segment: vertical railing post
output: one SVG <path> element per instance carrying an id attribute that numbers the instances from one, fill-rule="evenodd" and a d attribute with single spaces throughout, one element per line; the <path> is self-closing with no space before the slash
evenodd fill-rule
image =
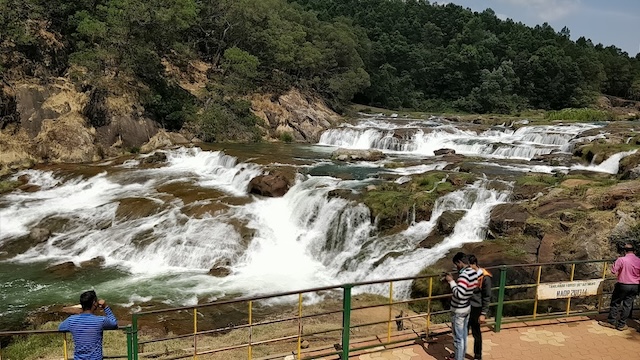
<path id="1" fill-rule="evenodd" d="M 537 315 L 538 303 L 538 290 L 540 283 L 542 266 L 538 266 L 538 269 L 537 278 L 535 292 L 536 290 L 535 297 L 533 314 L 533 319 L 536 319 Z"/>
<path id="2" fill-rule="evenodd" d="M 139 334 L 138 327 L 138 319 L 137 314 L 133 314 L 132 317 L 132 344 L 133 360 L 138 360 L 138 338 Z"/>
<path id="3" fill-rule="evenodd" d="M 431 309 L 432 294 L 433 284 L 433 277 L 430 277 L 429 280 L 428 298 L 427 303 L 427 309 L 426 330 L 426 335 L 427 339 L 429 337 L 430 323 L 431 313 L 430 315 Z"/>
<path id="4" fill-rule="evenodd" d="M 132 349 L 133 345 L 132 330 L 131 324 L 125 328 L 125 329 L 127 345 L 127 360 L 133 360 L 133 353 Z"/>
<path id="5" fill-rule="evenodd" d="M 197 321 L 197 308 L 194 308 L 193 311 L 193 323 L 194 333 L 194 337 L 193 341 L 194 347 L 193 359 L 196 360 L 197 358 L 197 334 L 198 330 Z"/>
<path id="6" fill-rule="evenodd" d="M 499 291 L 497 309 L 496 313 L 496 317 L 494 331 L 500 333 L 503 314 L 504 298 L 505 294 L 506 278 L 507 267 L 503 264 L 500 268 L 500 276 Z"/>
<path id="7" fill-rule="evenodd" d="M 302 293 L 299 293 L 298 306 L 298 334 L 297 355 L 297 359 L 300 360 L 301 358 L 302 326 Z"/>
<path id="8" fill-rule="evenodd" d="M 349 360 L 350 334 L 350 328 L 351 306 L 351 293 L 352 285 L 348 284 L 343 285 L 343 311 L 342 334 L 342 349 L 341 360 Z"/>
<path id="9" fill-rule="evenodd" d="M 576 264 L 574 263 L 573 262 L 571 269 L 570 281 L 574 281 L 574 277 Z M 571 296 L 569 296 L 567 300 L 566 313 L 568 316 L 570 312 L 571 300 Z"/>
<path id="10" fill-rule="evenodd" d="M 63 333 L 63 348 L 64 346 L 63 352 L 64 360 L 67 360 L 68 358 L 68 349 L 67 336 L 67 332 Z"/>
<path id="11" fill-rule="evenodd" d="M 248 301 L 248 317 L 249 333 L 248 354 L 248 360 L 252 360 L 252 324 L 253 320 L 252 315 L 252 301 Z"/>
<path id="12" fill-rule="evenodd" d="M 391 329 L 392 315 L 393 295 L 393 283 L 391 280 L 389 283 L 389 301 L 388 318 L 388 322 L 387 343 L 390 343 L 391 339 Z"/>
<path id="13" fill-rule="evenodd" d="M 603 296 L 604 284 L 604 280 L 599 290 L 598 309 L 598 313 L 602 311 L 603 301 Z M 608 262 L 603 262 L 603 266 L 602 279 L 605 280 L 606 279 L 607 263 Z"/>

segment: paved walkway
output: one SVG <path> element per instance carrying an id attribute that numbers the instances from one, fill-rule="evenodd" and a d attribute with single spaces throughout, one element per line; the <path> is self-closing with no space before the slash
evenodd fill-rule
<path id="1" fill-rule="evenodd" d="M 608 360 L 631 359 L 640 359 L 640 334 L 637 330 L 639 323 L 629 320 L 629 329 L 622 331 L 600 326 L 593 318 L 576 317 L 567 319 L 552 320 L 505 325 L 500 333 L 495 333 L 487 328 L 483 334 L 484 351 L 483 360 L 505 360 L 509 359 L 526 360 L 532 359 L 541 360 L 571 359 Z M 414 359 L 444 359 L 452 350 L 452 339 L 449 333 L 436 336 L 423 344 L 411 344 L 393 349 L 378 348 L 378 351 L 359 355 L 353 358 L 362 360 L 377 359 L 409 360 Z M 472 353 L 473 338 L 469 336 L 469 348 Z M 472 359 L 471 353 L 466 359 Z"/>

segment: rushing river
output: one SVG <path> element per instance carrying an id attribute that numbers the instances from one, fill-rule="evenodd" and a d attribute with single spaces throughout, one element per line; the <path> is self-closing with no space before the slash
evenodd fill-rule
<path id="1" fill-rule="evenodd" d="M 164 151 L 168 161 L 158 164 L 145 164 L 143 155 L 94 164 L 49 166 L 20 172 L 13 179 L 25 174 L 37 192 L 16 191 L 0 196 L 0 327 L 23 317 L 27 311 L 46 305 L 74 302 L 80 292 L 91 287 L 113 303 L 134 309 L 146 302 L 182 305 L 214 300 L 221 297 L 278 292 L 354 281 L 413 275 L 463 243 L 483 241 L 491 209 L 498 204 L 510 201 L 511 175 L 532 171 L 547 173 L 577 169 L 616 173 L 620 159 L 629 153 L 618 154 L 599 165 L 565 165 L 553 167 L 530 159 L 550 153 L 569 153 L 578 142 L 591 141 L 599 136 L 583 137 L 581 133 L 600 127 L 592 124 L 525 126 L 515 130 L 505 126 L 479 130 L 477 126 L 452 123 L 436 118 L 426 120 L 369 117 L 325 132 L 317 145 L 286 144 L 208 145 Z M 358 191 L 369 185 L 444 168 L 449 164 L 433 151 L 443 148 L 453 149 L 459 154 L 470 156 L 487 175 L 479 174 L 476 182 L 438 199 L 429 222 L 411 223 L 405 231 L 392 235 L 380 236 L 365 205 L 328 194 L 337 188 Z M 297 181 L 283 198 L 267 198 L 247 194 L 248 182 L 268 168 L 295 169 Z M 440 214 L 448 210 L 467 210 L 451 235 L 430 250 L 416 246 L 433 229 Z M 330 153 L 338 147 L 382 150 L 389 156 L 384 160 L 368 163 L 338 163 L 330 161 Z M 97 257 L 105 258 L 103 266 L 65 277 L 46 269 L 50 266 L 69 261 L 79 264 Z M 48 240 L 35 244 L 28 235 L 35 226 L 52 229 Z M 214 264 L 228 264 L 232 273 L 224 278 L 206 274 Z M 385 163 L 403 161 L 411 166 L 386 168 Z M 408 296 L 408 287 L 396 289 L 398 296 Z M 494 181 L 503 181 L 503 187 L 487 186 Z M 362 291 L 386 291 L 372 287 Z"/>

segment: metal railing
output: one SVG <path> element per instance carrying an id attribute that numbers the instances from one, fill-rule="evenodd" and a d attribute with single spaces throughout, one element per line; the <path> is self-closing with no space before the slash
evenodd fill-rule
<path id="1" fill-rule="evenodd" d="M 62 337 L 61 352 L 64 360 L 71 359 L 74 359 L 69 357 L 69 347 L 68 332 L 63 332 L 56 330 L 25 330 L 21 331 L 0 331 L 0 340 L 5 337 L 14 338 L 18 337 L 51 335 L 58 335 Z M 126 354 L 118 355 L 107 355 L 102 358 L 107 359 L 126 359 L 131 360 L 133 354 L 131 345 L 133 344 L 133 332 L 131 326 L 124 327 L 120 327 L 116 330 L 109 330 L 112 331 L 122 331 L 126 334 L 127 352 Z M 0 341 L 0 360 L 3 360 L 3 353 L 2 344 Z"/>
<path id="2" fill-rule="evenodd" d="M 247 297 L 190 306 L 139 312 L 132 315 L 131 326 L 126 328 L 128 360 L 152 357 L 168 360 L 194 358 L 226 352 L 222 359 L 243 358 L 251 360 L 257 357 L 254 349 L 260 346 L 272 346 L 264 360 L 279 350 L 274 347 L 285 342 L 286 353 L 298 360 L 337 355 L 342 359 L 348 359 L 350 353 L 416 339 L 425 339 L 432 335 L 434 317 L 448 313 L 445 304 L 451 296 L 440 283 L 441 274 L 362 282 L 252 297 Z M 614 260 L 595 260 L 529 264 L 504 265 L 487 269 L 494 271 L 492 292 L 498 300 L 490 304 L 496 319 L 486 324 L 498 333 L 506 323 L 598 314 L 603 310 L 603 300 L 615 279 L 607 276 L 608 264 Z M 599 278 L 604 280 L 596 295 L 575 299 L 539 300 L 537 294 L 543 275 L 554 276 L 556 281 L 569 281 Z M 149 330 L 181 317 L 187 317 L 193 331 L 175 334 L 167 327 L 162 336 L 153 335 Z M 230 311 L 240 315 L 242 323 L 221 326 L 219 317 L 225 317 Z M 219 339 L 226 341 L 225 334 L 236 334 L 235 339 L 242 339 L 239 343 L 207 344 L 202 340 Z M 144 347 L 171 342 L 178 343 L 177 349 L 170 350 L 167 344 L 163 351 L 147 352 Z M 420 281 L 423 286 L 423 293 L 416 297 L 408 297 L 407 289 Z M 303 349 L 303 340 L 321 336 L 318 347 Z M 273 331 L 275 325 L 284 332 L 275 337 L 261 338 L 259 333 Z M 373 286 L 378 294 L 388 286 L 388 296 L 365 297 Z M 373 328 L 374 341 L 359 332 L 365 328 Z M 398 299 L 393 289 L 399 287 L 405 292 Z M 322 328 L 304 327 L 310 323 L 323 324 Z M 324 299 L 319 302 L 305 301 L 305 297 Z M 329 302 L 337 307 L 327 310 L 322 307 Z M 404 329 L 404 322 L 411 324 L 411 329 Z M 0 333 L 0 337 L 17 333 Z M 548 311 L 540 311 L 545 303 Z M 175 326 L 177 332 L 186 327 Z M 20 334 L 36 334 L 36 332 L 20 332 Z M 190 349 L 183 349 L 188 340 Z M 365 316 L 354 316 L 363 311 Z M 395 321 L 397 329 L 391 329 Z M 561 275 L 569 278 L 556 279 Z M 378 336 L 385 331 L 387 336 Z M 330 334 L 339 334 L 333 339 Z M 67 360 L 65 336 L 64 345 Z M 287 309 L 294 305 L 296 309 Z"/>

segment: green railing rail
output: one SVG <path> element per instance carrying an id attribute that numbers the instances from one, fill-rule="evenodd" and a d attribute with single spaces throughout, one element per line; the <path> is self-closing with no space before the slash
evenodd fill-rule
<path id="1" fill-rule="evenodd" d="M 296 359 L 308 359 L 337 355 L 342 359 L 348 359 L 350 353 L 375 347 L 431 337 L 434 318 L 450 312 L 441 306 L 452 295 L 437 290 L 442 274 L 427 275 L 353 283 L 259 296 L 239 298 L 189 306 L 139 312 L 132 315 L 131 326 L 124 329 L 127 335 L 127 359 L 134 360 L 151 357 L 168 360 L 203 357 L 221 353 L 223 359 L 240 358 L 252 360 L 256 357 L 254 351 L 257 347 L 282 345 L 277 349 L 270 348 L 260 359 L 275 358 L 273 352 L 283 352 L 282 347 Z M 595 315 L 603 311 L 603 297 L 610 294 L 609 289 L 615 280 L 606 273 L 612 259 L 505 265 L 488 268 L 493 274 L 492 298 L 498 300 L 490 305 L 496 320 L 486 323 L 497 332 L 507 323 L 557 318 L 579 315 Z M 555 272 L 553 281 L 573 281 L 599 278 L 605 280 L 596 295 L 581 298 L 581 310 L 571 298 L 554 300 L 537 300 L 537 288 L 548 271 Z M 171 316 L 189 316 L 193 332 L 173 334 L 167 329 L 166 336 L 158 336 L 147 330 Z M 212 319 L 225 318 L 224 307 L 231 307 L 245 319 L 242 324 L 212 325 Z M 231 333 L 244 340 L 237 344 L 207 345 L 206 340 Z M 409 298 L 407 291 L 415 281 L 422 281 L 426 289 L 426 296 Z M 360 299 L 373 285 L 378 293 L 388 287 L 388 297 L 370 297 L 367 302 Z M 322 336 L 323 346 L 303 349 L 303 339 L 309 339 Z M 363 341 L 366 335 L 359 331 L 364 328 L 372 328 L 377 340 L 374 344 Z M 29 334 L 52 333 L 56 331 L 27 331 L 23 332 L 0 332 L 0 337 Z M 286 332 L 275 337 L 263 338 L 277 324 L 286 324 L 281 329 Z M 313 301 L 305 301 L 305 297 L 325 299 L 320 304 L 333 303 L 337 308 L 327 310 Z M 181 348 L 170 350 L 167 344 L 172 342 L 184 345 L 186 340 L 190 342 L 189 349 Z M 293 306 L 293 297 L 297 297 L 296 309 L 274 314 L 279 307 Z M 164 350 L 151 353 L 144 348 L 165 343 Z M 403 293 L 394 295 L 394 287 L 404 282 Z M 406 321 L 412 325 L 411 331 L 402 331 L 401 326 Z M 353 315 L 371 309 L 379 309 L 360 317 Z M 322 328 L 309 331 L 313 324 L 324 324 Z M 568 278 L 558 280 L 558 275 L 569 273 Z M 547 305 L 547 311 L 540 311 L 542 303 Z M 264 319 L 256 320 L 256 310 Z M 394 321 L 399 329 L 391 331 Z M 386 337 L 380 335 L 382 329 L 386 330 Z M 216 314 L 211 313 L 217 309 L 224 309 Z M 244 348 L 245 356 L 239 353 Z M 67 360 L 65 336 L 64 345 Z M 592 305 L 586 301 L 596 301 Z M 339 334 L 332 338 L 330 334 Z M 327 319 L 333 316 L 333 321 Z"/>

